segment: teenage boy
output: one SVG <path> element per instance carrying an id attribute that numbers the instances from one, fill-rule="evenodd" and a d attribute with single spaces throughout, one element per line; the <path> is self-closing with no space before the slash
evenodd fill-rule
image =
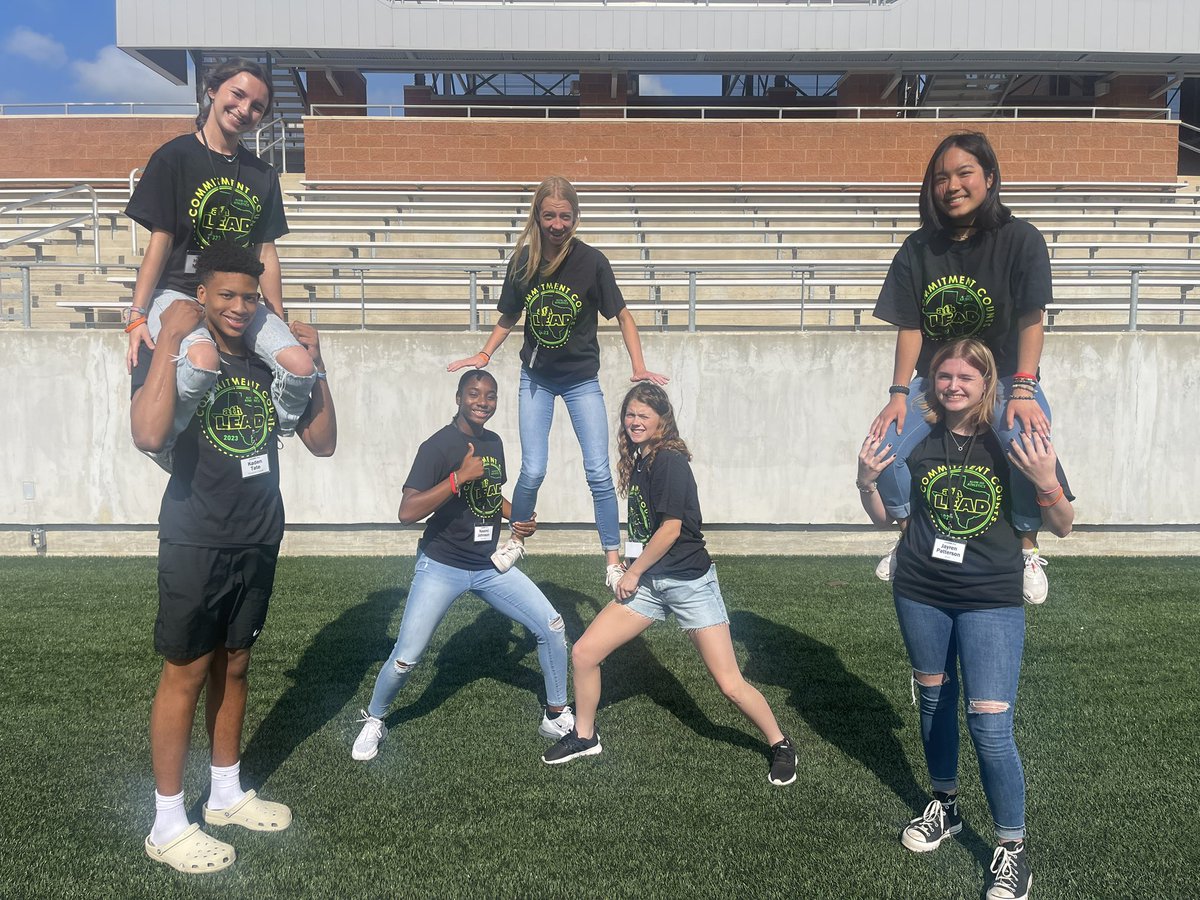
<path id="1" fill-rule="evenodd" d="M 206 722 L 211 746 L 211 791 L 202 816 L 208 825 L 237 825 L 257 831 L 281 831 L 291 823 L 291 810 L 241 789 L 240 746 L 246 703 L 249 653 L 265 622 L 285 520 L 279 487 L 276 414 L 271 398 L 272 370 L 248 349 L 243 338 L 260 302 L 259 281 L 264 266 L 247 250 L 226 242 L 212 245 L 199 255 L 197 300 L 175 300 L 163 314 L 161 331 L 152 356 L 144 349 L 132 376 L 131 429 L 137 449 L 158 453 L 170 442 L 178 399 L 176 369 L 182 339 L 203 322 L 219 352 L 220 369 L 215 384 L 174 445 L 173 471 L 162 500 L 159 519 L 159 609 L 155 627 L 155 649 L 165 658 L 151 713 L 150 733 L 157 816 L 144 848 L 150 857 L 187 873 L 213 872 L 230 866 L 236 857 L 232 846 L 209 836 L 187 820 L 182 781 L 193 719 L 201 690 L 205 691 Z M 316 330 L 295 322 L 291 330 L 310 355 L 319 379 L 296 433 L 314 456 L 330 456 L 336 447 L 336 420 Z"/>

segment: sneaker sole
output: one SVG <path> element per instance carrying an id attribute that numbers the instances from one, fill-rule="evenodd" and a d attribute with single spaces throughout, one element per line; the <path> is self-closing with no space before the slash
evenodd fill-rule
<path id="1" fill-rule="evenodd" d="M 1033 877 L 1031 873 L 1029 881 L 1028 888 L 1025 894 L 1013 898 L 1013 900 L 1028 900 L 1030 895 L 1033 882 Z"/>
<path id="2" fill-rule="evenodd" d="M 793 784 L 797 779 L 797 775 L 793 774 L 789 780 L 785 781 L 780 781 L 768 776 L 768 779 L 771 784 L 777 786 L 785 786 Z"/>
<path id="3" fill-rule="evenodd" d="M 387 735 L 386 730 L 384 734 L 376 744 L 369 754 L 364 755 L 352 748 L 352 758 L 357 761 L 368 761 L 375 758 L 378 754 L 379 750 L 379 744 L 383 742 Z"/>
<path id="4" fill-rule="evenodd" d="M 552 760 L 548 759 L 543 755 L 540 760 L 547 765 L 556 765 L 565 763 L 583 757 L 598 755 L 602 752 L 602 745 L 598 743 L 595 747 L 589 748 L 561 758 Z"/>
<path id="5" fill-rule="evenodd" d="M 960 822 L 957 826 L 950 829 L 936 842 L 923 842 L 918 844 L 915 841 L 911 842 L 906 832 L 902 833 L 901 841 L 903 846 L 913 852 L 918 853 L 931 852 L 935 850 L 946 840 L 955 836 L 961 832 L 962 828 L 962 824 Z"/>

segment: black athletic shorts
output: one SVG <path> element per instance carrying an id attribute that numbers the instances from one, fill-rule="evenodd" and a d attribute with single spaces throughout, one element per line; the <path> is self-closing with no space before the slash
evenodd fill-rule
<path id="1" fill-rule="evenodd" d="M 222 646 L 232 650 L 252 647 L 263 628 L 273 587 L 278 551 L 278 545 L 231 548 L 195 547 L 160 541 L 158 561 L 159 606 L 154 639 L 156 651 L 169 660 L 192 660 Z"/>

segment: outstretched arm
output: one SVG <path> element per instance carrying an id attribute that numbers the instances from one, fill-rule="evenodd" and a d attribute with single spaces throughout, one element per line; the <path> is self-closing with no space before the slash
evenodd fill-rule
<path id="1" fill-rule="evenodd" d="M 633 372 L 630 378 L 631 382 L 649 381 L 655 384 L 664 385 L 670 381 L 669 377 L 646 369 L 640 339 L 640 335 L 635 321 L 628 308 L 622 308 L 617 317 L 623 340 L 631 361 Z"/>
<path id="2" fill-rule="evenodd" d="M 454 372 L 469 366 L 479 369 L 487 366 L 492 356 L 505 341 L 518 320 L 518 316 L 503 314 L 498 320 L 481 351 L 473 356 L 451 362 L 447 367 L 448 372 Z"/>

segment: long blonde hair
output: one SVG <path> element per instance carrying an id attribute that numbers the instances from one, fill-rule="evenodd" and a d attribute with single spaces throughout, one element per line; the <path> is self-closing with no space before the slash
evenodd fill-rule
<path id="1" fill-rule="evenodd" d="M 976 430 L 981 426 L 992 426 L 998 388 L 997 368 L 993 354 L 986 345 L 975 339 L 963 339 L 943 346 L 935 352 L 930 363 L 923 396 L 919 403 L 924 410 L 924 419 L 931 424 L 944 421 L 945 409 L 938 396 L 935 380 L 937 371 L 946 360 L 961 359 L 980 372 L 984 382 L 984 391 L 979 404 L 964 415 L 963 424 Z"/>
<path id="2" fill-rule="evenodd" d="M 573 243 L 580 212 L 578 196 L 572 184 L 561 176 L 548 176 L 536 189 L 526 223 L 516 242 L 512 259 L 519 265 L 516 275 L 521 284 L 529 286 L 537 276 L 545 277 L 554 273 L 565 259 Z M 547 199 L 564 200 L 570 204 L 573 212 L 573 222 L 571 232 L 559 251 L 551 260 L 543 256 L 542 237 L 539 218 L 541 203 Z M 522 261 L 522 253 L 526 254 Z"/>
<path id="3" fill-rule="evenodd" d="M 682 454 L 690 461 L 692 456 L 686 444 L 680 436 L 671 404 L 666 393 L 660 386 L 647 382 L 642 382 L 631 388 L 623 399 L 620 412 L 617 441 L 620 454 L 618 466 L 618 490 L 623 497 L 628 493 L 638 452 L 637 447 L 629 438 L 624 426 L 624 418 L 630 403 L 635 401 L 645 404 L 660 416 L 660 425 L 658 433 L 645 443 L 640 455 L 642 464 L 650 467 L 659 451 L 665 449 L 677 451 Z"/>

